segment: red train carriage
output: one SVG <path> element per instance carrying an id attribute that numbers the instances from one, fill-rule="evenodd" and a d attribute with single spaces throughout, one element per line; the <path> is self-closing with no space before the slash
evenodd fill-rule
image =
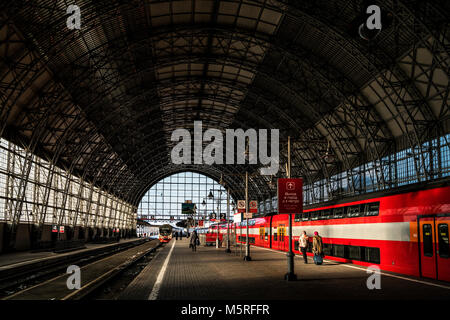
<path id="1" fill-rule="evenodd" d="M 424 190 L 412 191 L 377 197 L 375 193 L 358 200 L 334 203 L 319 207 L 305 209 L 303 213 L 295 215 L 293 226 L 294 252 L 299 253 L 298 244 L 299 237 L 304 230 L 311 237 L 316 230 L 322 236 L 326 258 L 366 266 L 377 264 L 381 269 L 398 273 L 450 281 L 449 235 L 450 213 L 450 186 L 447 185 Z M 288 224 L 288 215 L 280 214 L 274 216 L 249 220 L 249 238 L 250 244 L 285 251 L 289 249 Z M 246 226 L 244 221 L 237 229 L 237 241 L 245 244 Z M 242 229 L 242 237 L 239 230 Z"/>

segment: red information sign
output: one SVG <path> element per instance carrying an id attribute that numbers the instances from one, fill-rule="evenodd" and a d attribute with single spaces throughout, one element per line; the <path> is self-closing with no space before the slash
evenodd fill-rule
<path id="1" fill-rule="evenodd" d="M 303 186 L 303 181 L 301 178 L 291 179 L 283 178 L 278 180 L 278 213 L 301 213 L 303 209 L 303 192 L 302 194 Z"/>

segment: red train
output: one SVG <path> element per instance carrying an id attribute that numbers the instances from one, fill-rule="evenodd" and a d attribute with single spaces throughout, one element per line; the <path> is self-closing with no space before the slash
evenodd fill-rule
<path id="1" fill-rule="evenodd" d="M 408 188 L 390 195 L 384 195 L 375 193 L 361 197 L 314 207 L 306 207 L 303 213 L 293 216 L 293 251 L 299 254 L 298 241 L 300 234 L 305 230 L 310 237 L 316 230 L 323 237 L 325 258 L 364 266 L 377 265 L 383 270 L 409 275 L 431 278 L 450 282 L 450 257 L 449 235 L 450 213 L 450 186 L 446 184 L 438 187 L 412 191 Z M 288 214 L 279 214 L 249 220 L 249 241 L 252 245 L 287 251 L 289 247 L 288 226 Z M 244 221 L 240 226 L 235 227 L 237 241 L 242 243 L 246 241 L 246 226 Z M 221 225 L 221 234 L 226 233 L 226 225 Z"/>

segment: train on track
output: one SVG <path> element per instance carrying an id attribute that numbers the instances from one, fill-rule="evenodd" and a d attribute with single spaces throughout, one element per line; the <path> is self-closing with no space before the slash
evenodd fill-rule
<path id="1" fill-rule="evenodd" d="M 374 193 L 341 201 L 331 202 L 316 206 L 305 207 L 304 212 L 292 216 L 294 253 L 300 254 L 298 244 L 300 235 L 305 231 L 312 242 L 312 236 L 316 230 L 323 239 L 325 258 L 332 260 L 366 266 L 377 265 L 380 269 L 397 273 L 446 281 L 450 281 L 450 256 L 449 235 L 450 213 L 450 186 L 446 184 L 441 186 L 411 191 L 410 187 L 392 194 Z M 289 250 L 289 214 L 278 214 L 248 220 L 249 228 L 249 241 L 250 245 L 285 251 Z M 238 243 L 246 243 L 246 221 L 231 225 L 231 230 Z M 207 235 L 210 241 L 217 238 L 217 225 L 213 225 Z M 219 224 L 219 241 L 227 232 L 227 224 Z M 310 241 L 307 255 L 312 255 Z"/>
<path id="2" fill-rule="evenodd" d="M 172 238 L 173 231 L 173 227 L 172 226 L 168 224 L 164 224 L 159 227 L 159 235 L 158 237 L 160 242 L 169 242 Z"/>

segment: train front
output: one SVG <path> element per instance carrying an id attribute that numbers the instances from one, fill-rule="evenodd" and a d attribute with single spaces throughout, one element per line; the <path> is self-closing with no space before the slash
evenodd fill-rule
<path id="1" fill-rule="evenodd" d="M 168 225 L 164 225 L 159 227 L 159 241 L 162 242 L 169 242 L 172 238 L 172 226 Z"/>

